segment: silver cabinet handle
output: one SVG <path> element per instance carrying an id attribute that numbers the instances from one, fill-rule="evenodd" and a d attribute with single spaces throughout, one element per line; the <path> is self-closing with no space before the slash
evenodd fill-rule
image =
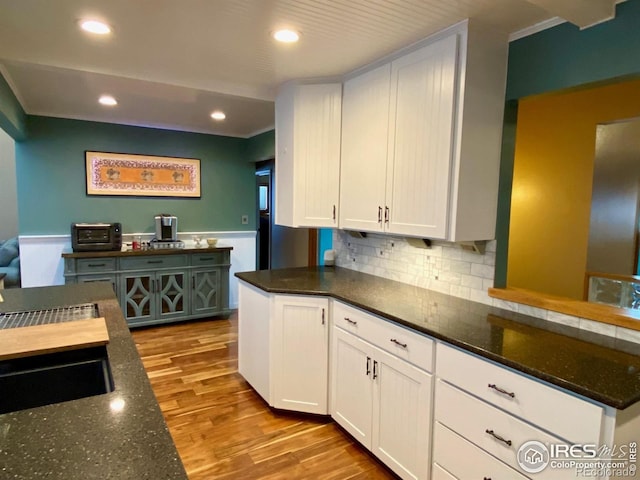
<path id="1" fill-rule="evenodd" d="M 513 398 L 515 398 L 515 393 L 513 392 L 509 392 L 499 387 L 498 387 L 494 384 L 488 384 L 488 388 L 494 389 L 495 390 L 500 393 L 510 397 Z"/>
<path id="2" fill-rule="evenodd" d="M 407 348 L 407 344 L 401 342 L 396 339 L 393 338 L 389 340 L 391 341 L 391 342 L 405 349 Z"/>
<path id="3" fill-rule="evenodd" d="M 373 365 L 373 377 L 371 377 L 375 380 L 378 376 L 378 362 L 374 360 Z"/>
<path id="4" fill-rule="evenodd" d="M 380 205 L 378 208 L 378 223 L 382 223 L 382 208 Z"/>
<path id="5" fill-rule="evenodd" d="M 387 223 L 388 224 L 390 220 L 390 211 L 388 206 L 385 206 L 385 216 L 384 214 L 385 219 L 385 223 Z"/>
<path id="6" fill-rule="evenodd" d="M 371 372 L 371 368 L 370 370 L 371 364 L 371 358 L 367 356 L 366 361 L 366 375 L 369 376 Z"/>
<path id="7" fill-rule="evenodd" d="M 325 323 L 325 310 L 326 309 L 322 308 L 322 316 L 321 314 L 322 325 L 326 324 Z"/>

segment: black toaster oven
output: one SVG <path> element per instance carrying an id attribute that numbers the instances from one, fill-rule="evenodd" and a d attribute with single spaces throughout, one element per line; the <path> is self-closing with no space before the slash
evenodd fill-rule
<path id="1" fill-rule="evenodd" d="M 121 250 L 122 244 L 122 229 L 120 223 L 71 223 L 71 240 L 73 252 L 94 251 L 114 251 Z"/>

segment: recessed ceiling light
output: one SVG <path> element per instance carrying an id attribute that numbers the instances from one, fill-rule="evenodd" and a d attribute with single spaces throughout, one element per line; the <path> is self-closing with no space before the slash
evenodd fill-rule
<path id="1" fill-rule="evenodd" d="M 283 29 L 273 32 L 273 38 L 278 41 L 284 43 L 294 43 L 298 41 L 300 36 L 298 32 L 290 29 Z"/>
<path id="2" fill-rule="evenodd" d="M 111 33 L 111 27 L 105 23 L 100 21 L 94 20 L 82 20 L 80 23 L 80 27 L 85 31 L 91 33 L 99 35 L 105 35 Z"/>
<path id="3" fill-rule="evenodd" d="M 117 100 L 112 96 L 108 95 L 104 95 L 99 98 L 99 103 L 103 105 L 110 106 L 114 106 L 118 104 Z"/>
<path id="4" fill-rule="evenodd" d="M 211 118 L 212 118 L 219 121 L 224 120 L 226 117 L 225 113 L 221 111 L 215 111 L 211 113 Z"/>

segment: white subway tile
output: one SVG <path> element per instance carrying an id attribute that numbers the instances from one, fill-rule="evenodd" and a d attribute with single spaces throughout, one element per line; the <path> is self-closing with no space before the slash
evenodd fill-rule
<path id="1" fill-rule="evenodd" d="M 594 321 L 588 319 L 580 318 L 579 321 L 579 327 L 580 329 L 612 337 L 616 337 L 616 326 Z"/>
<path id="2" fill-rule="evenodd" d="M 522 304 L 518 304 L 518 312 L 522 314 L 527 315 L 545 320 L 547 320 L 548 310 L 543 309 L 536 307 L 531 306 Z"/>
<path id="3" fill-rule="evenodd" d="M 483 278 L 492 279 L 494 278 L 494 267 L 489 265 L 483 265 L 474 263 L 470 265 L 470 273 Z"/>
<path id="4" fill-rule="evenodd" d="M 516 312 L 518 311 L 519 304 L 514 302 L 510 302 L 499 299 L 494 298 L 492 303 L 495 307 L 499 308 Z"/>
<path id="5" fill-rule="evenodd" d="M 451 285 L 450 294 L 456 297 L 465 299 L 469 300 L 470 298 L 470 288 L 468 287 L 456 285 Z"/>
<path id="6" fill-rule="evenodd" d="M 634 330 L 629 329 L 621 327 L 616 327 L 616 337 L 620 339 L 630 341 L 636 343 L 640 343 L 640 331 Z"/>
<path id="7" fill-rule="evenodd" d="M 579 329 L 580 319 L 577 317 L 560 313 L 559 312 L 549 311 L 547 316 L 547 320 L 565 325 L 574 327 Z"/>
<path id="8" fill-rule="evenodd" d="M 449 283 L 451 285 L 460 285 L 461 283 L 461 274 L 460 274 L 453 272 L 440 272 L 439 276 L 439 280 L 445 282 Z"/>
<path id="9" fill-rule="evenodd" d="M 486 291 L 482 290 L 470 289 L 470 300 L 488 305 L 493 305 L 493 298 L 489 297 Z"/>
<path id="10" fill-rule="evenodd" d="M 466 275 L 461 275 L 461 286 L 467 287 L 479 290 L 484 290 L 483 279 L 480 277 L 474 276 L 464 274 Z"/>
<path id="11" fill-rule="evenodd" d="M 449 270 L 455 272 L 463 274 L 467 274 L 471 273 L 472 268 L 472 264 L 468 262 L 457 261 L 455 260 L 451 260 Z"/>
<path id="12" fill-rule="evenodd" d="M 453 260 L 461 260 L 462 258 L 462 250 L 459 248 L 443 247 L 442 250 L 442 256 L 443 258 L 447 258 Z"/>

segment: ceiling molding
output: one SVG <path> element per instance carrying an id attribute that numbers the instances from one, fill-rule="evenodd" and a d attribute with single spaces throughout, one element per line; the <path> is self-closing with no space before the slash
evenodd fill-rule
<path id="1" fill-rule="evenodd" d="M 558 17 L 553 18 L 549 19 L 518 31 L 511 33 L 508 38 L 510 42 L 515 41 L 520 39 L 540 32 L 554 27 L 567 22 L 565 20 Z"/>

